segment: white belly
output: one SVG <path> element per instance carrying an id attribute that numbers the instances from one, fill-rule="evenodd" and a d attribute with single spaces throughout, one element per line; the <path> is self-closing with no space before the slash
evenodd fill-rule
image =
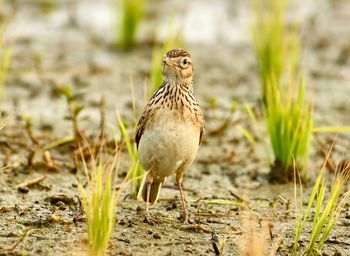
<path id="1" fill-rule="evenodd" d="M 179 171 L 185 171 L 192 163 L 198 150 L 199 144 L 199 128 L 194 126 L 192 122 L 188 120 L 188 121 L 175 122 L 174 120 L 165 120 L 155 124 L 144 132 L 140 140 L 138 151 L 140 162 L 142 166 L 145 170 L 152 170 L 155 175 L 163 177 L 169 176 Z"/>

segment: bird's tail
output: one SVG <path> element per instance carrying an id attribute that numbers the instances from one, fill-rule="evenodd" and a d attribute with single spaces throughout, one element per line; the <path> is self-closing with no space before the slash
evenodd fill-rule
<path id="1" fill-rule="evenodd" d="M 155 178 L 154 177 L 153 182 L 151 185 L 149 203 L 152 204 L 153 204 L 157 202 L 159 196 L 160 190 L 165 180 L 165 178 Z M 147 177 L 148 173 L 147 172 L 144 176 L 141 186 L 138 193 L 137 199 L 141 201 L 147 201 Z"/>

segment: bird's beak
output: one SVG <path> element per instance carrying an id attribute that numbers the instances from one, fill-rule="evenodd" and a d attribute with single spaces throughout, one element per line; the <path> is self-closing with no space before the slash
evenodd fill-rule
<path id="1" fill-rule="evenodd" d="M 167 57 L 163 60 L 163 64 L 164 64 L 170 67 L 175 67 L 176 65 L 176 63 L 172 61 Z"/>

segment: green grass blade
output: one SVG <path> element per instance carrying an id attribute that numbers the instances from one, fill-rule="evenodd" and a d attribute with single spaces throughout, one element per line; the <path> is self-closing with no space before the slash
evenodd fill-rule
<path id="1" fill-rule="evenodd" d="M 350 127 L 314 127 L 312 131 L 314 132 L 312 133 L 349 133 L 350 131 Z"/>

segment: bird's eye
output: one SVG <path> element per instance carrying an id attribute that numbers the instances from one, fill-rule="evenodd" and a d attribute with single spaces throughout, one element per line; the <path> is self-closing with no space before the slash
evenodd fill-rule
<path id="1" fill-rule="evenodd" d="M 183 61 L 183 63 L 185 66 L 188 62 L 189 61 L 185 58 Z"/>

